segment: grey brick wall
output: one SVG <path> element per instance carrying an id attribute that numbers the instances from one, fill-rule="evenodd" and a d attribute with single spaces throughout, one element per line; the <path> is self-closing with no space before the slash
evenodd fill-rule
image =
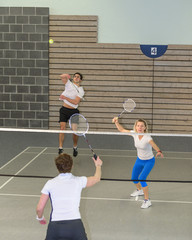
<path id="1" fill-rule="evenodd" d="M 49 10 L 48 8 L 22 7 L 0 7 L 0 127 L 38 128 L 48 129 L 48 54 Z"/>

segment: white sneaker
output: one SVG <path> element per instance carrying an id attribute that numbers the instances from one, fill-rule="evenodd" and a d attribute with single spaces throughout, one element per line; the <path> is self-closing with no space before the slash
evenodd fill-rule
<path id="1" fill-rule="evenodd" d="M 133 197 L 140 196 L 144 195 L 144 193 L 142 189 L 140 190 L 136 189 L 138 190 L 136 190 L 129 196 Z"/>
<path id="2" fill-rule="evenodd" d="M 144 200 L 141 206 L 142 210 L 143 209 L 149 208 L 152 204 L 150 200 Z"/>

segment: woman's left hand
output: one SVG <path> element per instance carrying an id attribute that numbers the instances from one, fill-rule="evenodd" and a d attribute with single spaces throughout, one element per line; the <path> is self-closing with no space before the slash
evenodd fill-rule
<path id="1" fill-rule="evenodd" d="M 164 156 L 162 152 L 161 152 L 157 152 L 156 157 L 160 156 L 162 159 Z"/>

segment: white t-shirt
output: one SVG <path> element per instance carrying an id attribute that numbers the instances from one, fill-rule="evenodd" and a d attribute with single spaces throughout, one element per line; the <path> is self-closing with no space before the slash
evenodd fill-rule
<path id="1" fill-rule="evenodd" d="M 52 207 L 51 218 L 50 216 L 51 221 L 57 221 L 68 220 L 79 219 L 81 218 L 79 210 L 81 194 L 82 189 L 86 187 L 87 181 L 87 177 L 78 177 L 74 176 L 70 173 L 62 173 L 58 175 L 58 176 L 51 180 L 47 181 L 41 192 L 42 193 L 48 195 L 49 195 Z"/>
<path id="2" fill-rule="evenodd" d="M 153 138 L 149 135 L 142 135 L 144 136 L 140 139 L 139 140 L 139 135 L 134 135 L 133 133 L 132 137 L 133 136 L 136 149 L 137 149 L 137 156 L 142 160 L 148 160 L 154 157 L 153 150 L 152 152 L 152 147 L 149 143 L 152 139 Z M 130 131 L 133 132 L 135 131 Z"/>
<path id="3" fill-rule="evenodd" d="M 76 97 L 77 96 L 81 98 L 83 98 L 84 94 L 84 90 L 83 87 L 79 87 L 74 84 L 73 84 L 69 79 L 65 85 L 65 89 L 62 94 L 63 95 L 71 99 L 75 99 Z M 74 108 L 77 108 L 78 107 L 78 103 L 77 105 L 73 104 L 68 101 L 64 99 L 64 100 L 62 99 L 64 103 L 65 103 L 70 106 Z"/>

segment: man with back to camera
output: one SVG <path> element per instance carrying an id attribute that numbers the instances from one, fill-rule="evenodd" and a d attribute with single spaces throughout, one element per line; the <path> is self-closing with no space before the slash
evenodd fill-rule
<path id="1" fill-rule="evenodd" d="M 80 201 L 81 197 L 81 192 L 83 188 L 90 187 L 94 185 L 100 181 L 101 177 L 101 172 L 102 160 L 97 156 L 97 160 L 93 159 L 96 168 L 94 176 L 88 177 L 83 176 L 81 177 L 74 176 L 71 171 L 73 165 L 73 161 L 71 156 L 67 154 L 63 153 L 58 156 L 55 160 L 56 166 L 60 174 L 56 177 L 51 180 L 47 181 L 42 190 L 42 194 L 36 209 L 37 217 L 36 219 L 39 220 L 40 224 L 46 224 L 46 221 L 43 215 L 44 209 L 47 203 L 48 199 L 50 199 L 52 208 L 49 225 L 48 226 L 46 240 L 60 240 L 64 239 L 77 240 L 87 240 L 86 233 L 82 222 L 81 217 L 79 210 Z"/>

